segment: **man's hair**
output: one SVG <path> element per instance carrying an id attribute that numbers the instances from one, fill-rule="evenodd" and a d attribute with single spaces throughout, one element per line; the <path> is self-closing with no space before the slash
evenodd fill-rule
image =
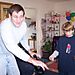
<path id="1" fill-rule="evenodd" d="M 71 22 L 67 22 L 62 25 L 62 29 L 63 31 L 67 31 L 74 30 L 74 24 L 73 26 Z"/>
<path id="2" fill-rule="evenodd" d="M 25 15 L 25 12 L 22 6 L 18 4 L 15 4 L 11 6 L 8 10 L 8 15 L 9 13 L 12 17 L 12 14 L 15 10 L 18 14 L 19 11 L 23 11 L 23 15 Z"/>

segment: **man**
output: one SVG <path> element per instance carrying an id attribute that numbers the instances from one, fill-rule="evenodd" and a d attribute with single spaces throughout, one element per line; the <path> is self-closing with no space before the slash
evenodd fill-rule
<path id="1" fill-rule="evenodd" d="M 25 12 L 24 12 L 24 9 L 22 8 L 22 6 L 19 5 L 19 4 L 15 4 L 13 5 L 9 8 L 8 13 L 9 14 L 9 18 L 5 19 L 4 21 L 1 22 L 0 29 L 1 31 L 0 31 L 0 75 L 20 75 L 19 69 L 21 70 L 21 75 L 32 75 L 32 72 L 31 72 L 30 71 L 28 72 L 28 71 L 30 69 L 30 70 L 33 69 L 33 65 L 42 67 L 43 70 L 48 69 L 48 67 L 42 62 L 32 58 L 32 57 L 30 57 L 30 55 L 33 56 L 35 53 L 33 53 L 30 50 L 29 46 L 28 47 L 27 40 L 25 38 L 26 29 L 27 27 L 26 27 L 25 19 L 24 18 L 25 18 Z M 18 58 L 18 60 L 21 60 L 23 62 L 24 65 L 22 67 L 20 66 L 21 64 L 18 65 L 17 67 L 17 64 L 14 55 Z M 29 52 L 29 54 L 31 54 L 29 55 L 24 50 L 18 46 L 19 43 Z M 25 63 L 26 65 L 29 65 L 26 69 L 24 67 L 27 67 L 25 66 Z M 28 74 L 24 73 L 25 72 L 27 71 L 28 72 Z M 18 66 L 19 66 L 19 69 L 18 69 Z M 21 68 L 23 67 L 24 69 Z M 38 55 L 36 54 L 36 55 Z M 32 65 L 32 64 L 34 64 Z M 28 68 L 28 67 L 30 67 Z M 23 71 L 23 73 L 22 72 Z M 19 62 L 18 62 L 19 63 Z M 24 66 L 24 67 L 23 67 Z M 28 69 L 28 70 L 27 70 Z M 26 71 L 25 70 L 26 70 Z"/>

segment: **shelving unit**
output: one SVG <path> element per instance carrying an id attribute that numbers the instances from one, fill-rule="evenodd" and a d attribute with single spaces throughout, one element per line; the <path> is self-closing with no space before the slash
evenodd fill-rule
<path id="1" fill-rule="evenodd" d="M 28 43 L 31 48 L 32 49 L 36 49 L 36 40 L 37 42 L 36 37 L 37 33 L 36 32 L 36 21 L 32 21 L 32 18 L 27 18 L 26 16 L 25 20 L 28 28 L 27 33 L 26 35 L 28 39 Z"/>
<path id="2" fill-rule="evenodd" d="M 42 19 L 41 26 L 42 28 L 43 40 L 46 40 L 47 37 L 50 38 L 51 42 L 54 36 L 60 36 L 60 15 L 56 13 L 57 14 L 48 13 L 46 14 L 45 15 L 45 19 Z"/>

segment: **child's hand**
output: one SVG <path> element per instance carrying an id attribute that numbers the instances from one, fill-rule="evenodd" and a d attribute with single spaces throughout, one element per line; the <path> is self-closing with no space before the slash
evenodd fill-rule
<path id="1" fill-rule="evenodd" d="M 51 56 L 49 56 L 49 60 L 54 61 L 54 60 L 59 54 L 59 52 L 55 50 Z"/>
<path id="2" fill-rule="evenodd" d="M 49 55 L 49 60 L 54 61 L 54 57 L 51 55 L 50 57 Z"/>

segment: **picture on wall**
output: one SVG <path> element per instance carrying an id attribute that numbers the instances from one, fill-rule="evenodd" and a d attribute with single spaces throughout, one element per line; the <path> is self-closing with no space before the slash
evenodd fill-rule
<path id="1" fill-rule="evenodd" d="M 55 30 L 59 30 L 59 25 L 57 24 L 55 24 Z"/>
<path id="2" fill-rule="evenodd" d="M 59 31 L 55 31 L 55 36 L 59 36 Z"/>

